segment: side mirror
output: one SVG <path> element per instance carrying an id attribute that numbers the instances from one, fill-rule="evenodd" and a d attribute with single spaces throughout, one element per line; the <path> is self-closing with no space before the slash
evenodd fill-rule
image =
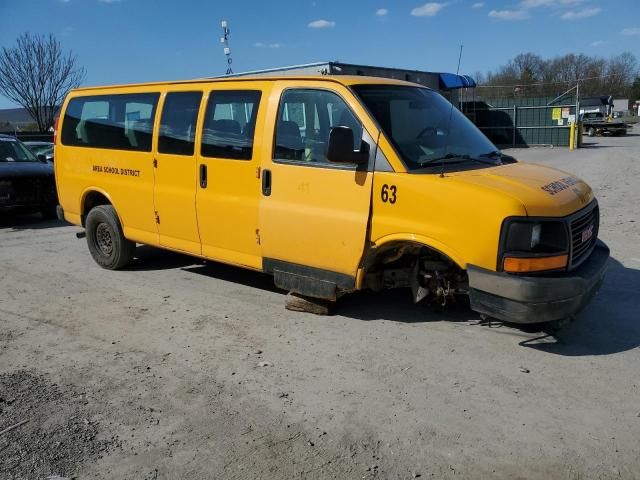
<path id="1" fill-rule="evenodd" d="M 38 160 L 44 163 L 47 163 L 47 160 L 46 155 L 42 154 L 38 154 L 37 156 Z"/>
<path id="2" fill-rule="evenodd" d="M 362 164 L 368 162 L 369 155 L 368 148 L 368 144 L 364 143 L 362 148 L 358 151 L 353 151 L 354 137 L 353 132 L 351 128 L 344 126 L 339 126 L 331 128 L 327 150 L 327 158 L 329 162 L 338 163 L 349 163 Z"/>

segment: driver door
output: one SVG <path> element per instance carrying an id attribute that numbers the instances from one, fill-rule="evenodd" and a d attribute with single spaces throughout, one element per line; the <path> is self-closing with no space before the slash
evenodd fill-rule
<path id="1" fill-rule="evenodd" d="M 280 97 L 280 103 L 270 102 L 269 124 L 273 130 L 265 130 L 265 137 L 270 135 L 274 142 L 265 142 L 270 148 L 262 163 L 262 195 L 260 205 L 260 231 L 264 268 L 268 272 L 281 271 L 325 280 L 346 289 L 353 288 L 366 241 L 369 216 L 373 173 L 369 165 L 342 164 L 330 163 L 326 157 L 327 144 L 331 128 L 338 125 L 351 127 L 354 132 L 354 149 L 359 149 L 363 138 L 370 143 L 371 158 L 376 150 L 373 141 L 360 120 L 345 98 L 353 98 L 344 87 L 327 89 L 327 82 L 311 82 L 303 87 L 280 81 L 271 98 Z"/>

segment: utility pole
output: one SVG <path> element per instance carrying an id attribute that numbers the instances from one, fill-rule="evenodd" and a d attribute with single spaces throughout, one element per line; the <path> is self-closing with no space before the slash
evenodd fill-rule
<path id="1" fill-rule="evenodd" d="M 231 53 L 230 49 L 229 44 L 230 31 L 228 27 L 228 23 L 225 19 L 221 22 L 221 26 L 223 30 L 223 35 L 220 39 L 220 42 L 224 45 L 223 49 L 225 55 L 227 59 L 227 66 L 226 75 L 229 75 L 233 73 L 231 66 L 232 62 Z"/>

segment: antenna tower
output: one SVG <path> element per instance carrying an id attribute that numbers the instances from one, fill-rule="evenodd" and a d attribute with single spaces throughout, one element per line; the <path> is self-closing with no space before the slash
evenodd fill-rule
<path id="1" fill-rule="evenodd" d="M 223 50 L 225 55 L 227 59 L 227 66 L 226 75 L 229 75 L 233 73 L 231 65 L 232 64 L 231 51 L 229 45 L 230 30 L 229 29 L 228 23 L 225 19 L 221 22 L 221 26 L 223 31 L 223 35 L 220 39 L 220 42 L 224 45 Z"/>

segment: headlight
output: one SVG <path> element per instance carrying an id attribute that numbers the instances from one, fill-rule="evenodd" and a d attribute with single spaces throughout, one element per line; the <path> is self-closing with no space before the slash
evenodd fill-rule
<path id="1" fill-rule="evenodd" d="M 541 224 L 535 224 L 532 229 L 531 241 L 530 245 L 532 250 L 540 244 L 541 238 L 541 232 L 542 228 Z"/>
<path id="2" fill-rule="evenodd" d="M 526 218 L 510 218 L 504 221 L 500 244 L 500 252 L 498 260 L 498 268 L 508 272 L 518 273 L 557 270 L 566 268 L 568 259 L 569 245 L 568 230 L 565 222 L 554 220 L 541 220 L 524 217 Z"/>

